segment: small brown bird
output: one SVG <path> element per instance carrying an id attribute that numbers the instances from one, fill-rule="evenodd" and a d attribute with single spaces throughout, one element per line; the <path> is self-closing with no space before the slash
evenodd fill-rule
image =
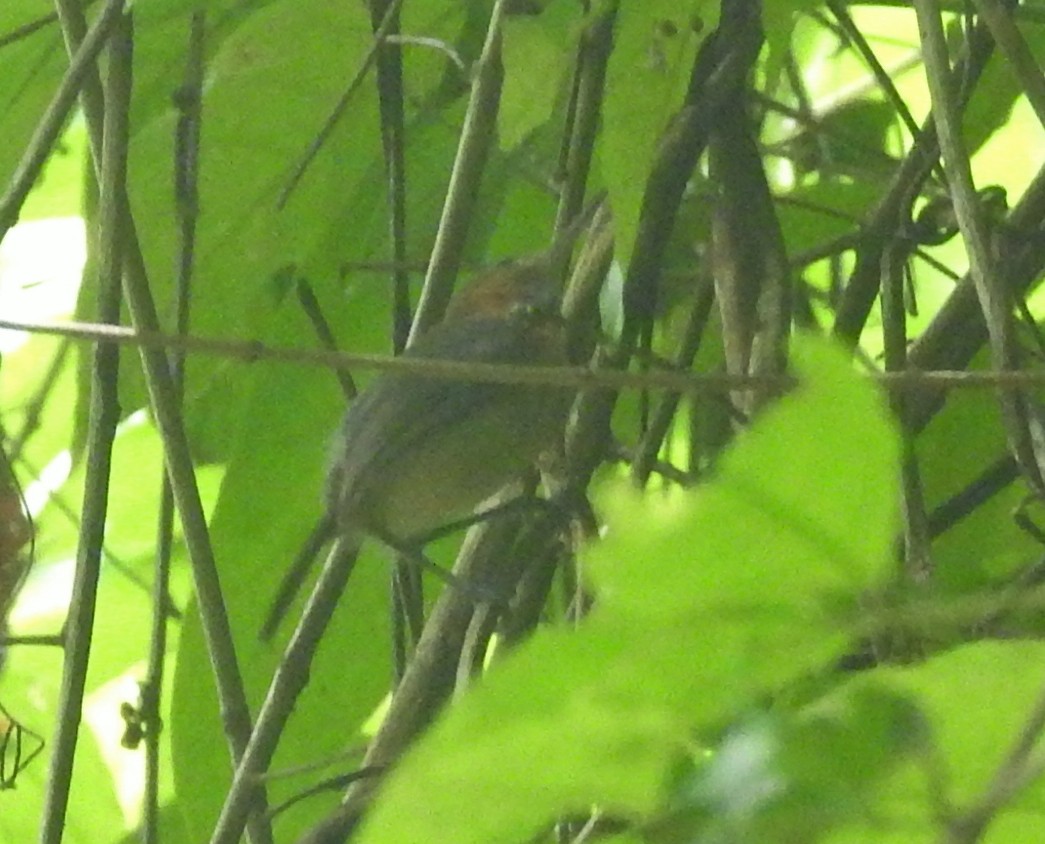
<path id="1" fill-rule="evenodd" d="M 528 467 L 560 435 L 571 396 L 567 390 L 537 386 L 457 381 L 404 373 L 388 373 L 375 380 L 350 406 L 340 430 L 327 483 L 326 504 L 343 535 L 357 530 L 405 543 L 468 513 Z M 558 313 L 556 290 L 544 267 L 535 262 L 515 262 L 498 266 L 476 279 L 453 299 L 444 320 L 428 331 L 405 353 L 407 357 L 496 364 L 567 365 L 564 324 Z"/>
<path id="2" fill-rule="evenodd" d="M 326 514 L 286 577 L 260 633 L 263 640 L 271 636 L 304 579 L 313 556 L 334 534 L 360 542 L 368 534 L 402 550 L 436 529 L 469 513 L 526 469 L 561 436 L 573 393 L 569 389 L 545 386 L 471 382 L 389 371 L 375 379 L 349 406 L 338 434 L 326 483 Z M 562 289 L 553 268 L 562 264 L 579 232 L 592 220 L 593 208 L 568 227 L 547 252 L 527 259 L 504 262 L 479 275 L 454 295 L 443 319 L 403 353 L 404 357 L 514 365 L 567 365 L 566 325 L 559 312 Z"/>

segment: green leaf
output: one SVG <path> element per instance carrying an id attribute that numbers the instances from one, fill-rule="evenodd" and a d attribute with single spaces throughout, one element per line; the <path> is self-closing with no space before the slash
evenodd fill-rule
<path id="1" fill-rule="evenodd" d="M 886 572 L 895 515 L 897 438 L 879 395 L 854 376 L 848 360 L 833 349 L 810 341 L 795 345 L 794 362 L 804 377 L 799 389 L 766 411 L 737 447 L 722 459 L 715 482 L 688 493 L 678 493 L 643 504 L 624 488 L 611 504 L 606 555 L 591 566 L 605 606 L 648 615 L 671 615 L 711 606 L 814 606 L 828 594 L 852 599 Z"/>
<path id="2" fill-rule="evenodd" d="M 0 179 L 5 185 L 21 159 L 41 114 L 65 68 L 67 59 L 57 22 L 43 20 L 51 9 L 35 0 L 6 0 L 0 6 L 0 35 L 14 32 L 42 21 L 42 26 L 2 47 L 4 72 L 0 74 L 0 136 L 5 140 L 0 146 Z"/>
<path id="3" fill-rule="evenodd" d="M 984 587 L 998 577 L 1009 577 L 1041 554 L 1038 542 L 1014 521 L 1013 514 L 1030 492 L 1023 482 L 1009 485 L 978 505 L 934 540 L 935 586 L 944 594 L 965 594 Z M 915 441 L 927 506 L 931 511 L 975 482 L 982 473 L 1006 454 L 1007 445 L 996 396 L 975 391 L 958 391 L 949 397 L 946 404 Z M 989 366 L 989 354 L 985 351 L 971 364 L 974 369 Z M 955 449 L 954 444 L 960 436 L 962 449 Z"/>
<path id="4" fill-rule="evenodd" d="M 819 841 L 831 833 L 866 818 L 867 795 L 892 771 L 906 763 L 925 737 L 920 713 L 906 697 L 874 687 L 857 687 L 833 694 L 796 714 L 779 711 L 747 719 L 731 728 L 713 751 L 700 752 L 681 769 L 666 809 L 647 825 L 650 840 L 663 844 L 699 841 Z"/>
<path id="5" fill-rule="evenodd" d="M 282 1 L 218 28 L 206 72 L 202 109 L 204 115 L 200 155 L 198 233 L 191 322 L 193 333 L 230 339 L 255 340 L 281 302 L 273 293 L 272 279 L 290 267 L 322 264 L 324 282 L 334 289 L 339 265 L 348 255 L 371 257 L 372 245 L 357 242 L 343 223 L 357 186 L 376 168 L 382 167 L 375 95 L 370 91 L 355 98 L 350 119 L 343 119 L 282 211 L 277 206 L 278 196 L 369 49 L 371 34 L 367 11 L 358 5 Z M 172 54 L 171 43 L 184 44 L 184 21 L 143 28 L 139 56 L 143 89 L 134 107 L 145 115 L 135 124 L 129 160 L 129 192 L 157 305 L 165 318 L 173 301 L 173 272 L 179 252 L 178 217 L 172 190 L 172 152 L 178 114 L 170 105 L 171 75 L 178 79 L 184 59 L 181 45 Z M 186 416 L 195 450 L 202 459 L 221 459 L 226 443 L 224 434 L 243 409 L 246 394 L 225 361 L 198 356 L 186 370 Z M 129 410 L 146 405 L 146 393 L 137 367 L 129 364 L 121 386 L 121 402 Z M 328 234 L 337 225 L 336 251 L 331 251 Z M 308 49 L 289 50 L 288 44 L 308 44 Z"/>
<path id="6" fill-rule="evenodd" d="M 27 198 L 20 217 L 22 221 L 51 217 L 66 217 L 81 215 L 83 207 L 82 193 L 85 170 L 88 165 L 87 150 L 86 125 L 81 116 L 73 120 L 60 139 L 34 188 Z"/>
<path id="7" fill-rule="evenodd" d="M 506 149 L 512 148 L 551 117 L 562 92 L 566 71 L 576 49 L 575 38 L 564 38 L 563 34 L 577 29 L 579 8 L 572 4 L 557 2 L 544 9 L 539 17 L 509 17 L 505 22 L 503 36 L 504 83 L 498 116 L 500 145 Z"/>
<path id="8" fill-rule="evenodd" d="M 1041 642 L 991 641 L 969 644 L 910 667 L 880 668 L 852 680 L 852 688 L 874 687 L 905 696 L 923 712 L 934 754 L 925 753 L 919 764 L 905 764 L 878 787 L 865 791 L 866 816 L 830 841 L 921 841 L 936 838 L 939 822 L 932 794 L 938 794 L 956 811 L 965 811 L 982 799 L 1035 707 L 1040 706 L 1045 647 Z M 1039 840 L 1045 817 L 1045 784 L 1039 774 L 1017 789 L 1011 800 L 1001 805 L 982 840 L 990 844 L 1030 844 Z M 888 831 L 895 837 L 878 837 Z"/>
<path id="9" fill-rule="evenodd" d="M 703 38 L 714 29 L 717 21 L 717 5 L 703 0 L 680 3 L 676 0 L 653 0 L 642 3 L 621 3 L 614 35 L 614 48 L 607 71 L 604 122 L 599 157 L 602 175 L 613 205 L 618 259 L 627 264 L 635 235 L 644 187 L 660 140 L 673 115 L 680 109 L 697 49 Z"/>
<path id="10" fill-rule="evenodd" d="M 62 668 L 62 655 L 58 648 L 15 648 L 8 652 L 0 685 L 0 702 L 15 719 L 43 738 L 46 743 L 44 752 L 33 760 L 18 774 L 15 790 L 0 792 L 0 839 L 8 843 L 38 840 L 51 758 L 50 748 L 57 719 L 56 707 Z M 105 738 L 92 731 L 92 719 L 89 714 L 82 724 L 76 751 L 74 786 L 71 793 L 63 839 L 71 844 L 103 844 L 116 840 L 125 828 L 125 822 L 116 797 L 114 775 L 101 751 L 103 746 L 109 751 Z M 36 740 L 26 737 L 23 741 L 23 753 L 35 747 Z M 7 747 L 4 759 L 11 762 L 13 747 Z M 0 728 L 0 740 L 6 733 Z M 85 708 L 91 706 L 89 696 Z"/>
<path id="11" fill-rule="evenodd" d="M 843 353 L 809 341 L 795 345 L 803 386 L 769 410 L 726 458 L 718 479 L 664 508 L 635 497 L 609 508 L 610 539 L 589 551 L 600 600 L 578 631 L 543 630 L 493 668 L 480 686 L 441 719 L 396 768 L 361 834 L 362 842 L 477 842 L 525 838 L 556 817 L 595 805 L 629 814 L 652 812 L 691 731 L 753 706 L 758 697 L 839 656 L 847 641 L 845 629 L 859 592 L 887 570 L 895 512 L 897 441 L 875 389 L 854 376 Z"/>

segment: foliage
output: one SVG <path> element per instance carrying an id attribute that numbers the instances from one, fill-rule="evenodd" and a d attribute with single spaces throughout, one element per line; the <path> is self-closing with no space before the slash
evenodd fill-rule
<path id="1" fill-rule="evenodd" d="M 679 842 L 1038 841 L 1042 824 L 1040 550 L 1036 495 L 1043 487 L 1035 393 L 876 387 L 866 373 L 1036 368 L 1041 218 L 1040 21 L 1031 6 L 944 19 L 962 142 L 925 155 L 933 61 L 910 7 L 766 2 L 760 32 L 748 2 L 508 2 L 495 143 L 465 192 L 476 204 L 455 260 L 468 270 L 545 247 L 564 185 L 608 193 L 614 257 L 600 298 L 602 365 L 655 381 L 679 371 L 763 378 L 731 391 L 700 382 L 676 401 L 659 388 L 614 391 L 606 430 L 581 428 L 571 478 L 588 493 L 605 536 L 544 530 L 562 565 L 531 636 L 481 623 L 479 655 L 453 654 L 455 695 L 411 748 L 397 753 L 357 835 L 362 842 L 576 840 Z M 385 4 L 317 0 L 137 0 L 133 9 L 133 72 L 126 191 L 161 325 L 172 334 L 186 225 L 195 229 L 190 334 L 237 344 L 248 359 L 191 351 L 181 405 L 247 702 L 256 716 L 290 633 L 262 644 L 256 634 L 285 568 L 321 511 L 322 473 L 345 398 L 328 368 L 289 361 L 279 351 L 318 345 L 295 291 L 307 280 L 343 352 L 390 353 L 396 338 L 389 256 L 406 260 L 417 296 L 439 229 L 494 4 L 491 0 L 404 0 L 396 28 L 402 37 L 367 66 Z M 147 674 L 163 459 L 172 455 L 151 379 L 132 343 L 119 352 L 118 408 L 99 587 L 64 832 L 68 843 L 139 840 L 144 752 L 119 746 L 141 715 L 140 686 Z M 79 527 L 102 435 L 92 404 L 93 346 L 39 333 L 4 354 L 0 374 L 3 441 L 35 521 L 34 563 L 8 621 L 10 634 L 52 636 L 69 614 L 72 573 L 88 552 Z M 387 553 L 367 544 L 278 746 L 273 772 L 333 760 L 328 767 L 266 782 L 270 806 L 356 766 L 391 704 Z M 170 595 L 177 612 L 162 650 L 160 720 L 143 723 L 160 748 L 155 835 L 166 844 L 209 840 L 233 780 L 209 637 L 194 590 L 187 535 L 176 519 Z M 90 107 L 69 115 L 25 204 L 0 196 L 1 256 L 42 220 L 83 215 L 89 236 L 83 283 L 29 300 L 35 276 L 3 317 L 98 319 L 109 227 L 90 162 Z M 60 23 L 39 0 L 6 0 L 0 8 L 0 185 L 13 184 L 68 66 Z M 0 674 L 2 708 L 49 743 L 0 796 L 0 841 L 33 841 L 56 803 L 52 788 L 65 666 L 59 648 L 8 646 Z M 403 172 L 388 167 L 390 113 L 375 81 L 391 52 L 402 58 Z M 341 786 L 294 804 L 274 820 L 276 841 L 294 841 L 338 804 Z M 298 182 L 293 175 L 360 69 L 367 69 Z M 182 146 L 196 96 L 201 110 L 198 172 Z M 430 543 L 425 554 L 449 569 L 463 544 L 457 535 Z M 389 232 L 390 183 L 405 186 L 401 242 Z M 202 79 L 192 87 L 191 22 L 203 20 Z M 430 619 L 455 587 L 431 586 L 424 603 Z M 173 188 L 178 167 L 196 182 L 198 205 Z M 604 88 L 576 69 L 605 54 Z M 77 250 L 69 237 L 29 247 L 38 255 Z M 984 270 L 971 243 L 978 225 L 991 241 Z M 594 113 L 598 133 L 581 149 L 576 128 Z M 501 555 L 527 548 L 526 521 Z M 977 190 L 963 192 L 959 171 L 969 162 Z M 784 371 L 799 385 L 781 398 Z"/>

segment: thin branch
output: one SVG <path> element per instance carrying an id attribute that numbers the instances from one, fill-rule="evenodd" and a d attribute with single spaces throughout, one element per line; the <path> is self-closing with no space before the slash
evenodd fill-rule
<path id="1" fill-rule="evenodd" d="M 406 261 L 406 182 L 405 159 L 405 114 L 402 53 L 390 43 L 399 32 L 399 4 L 393 0 L 370 0 L 369 6 L 377 47 L 376 83 L 380 111 L 382 144 L 386 173 L 388 220 L 388 229 L 391 242 L 391 271 L 393 315 L 392 326 L 393 350 L 398 353 L 405 348 L 409 333 L 411 319 L 408 275 L 403 266 Z"/>
<path id="2" fill-rule="evenodd" d="M 613 37 L 619 2 L 608 3 L 581 35 L 576 72 L 575 89 L 563 151 L 560 156 L 562 163 L 562 192 L 556 222 L 556 231 L 561 230 L 581 213 L 598 131 L 601 124 L 606 75 L 613 44 Z"/>
<path id="3" fill-rule="evenodd" d="M 903 514 L 904 576 L 909 583 L 924 583 L 932 572 L 931 540 L 919 465 L 912 434 L 903 431 L 901 469 L 901 506 Z M 904 305 L 904 268 L 906 261 L 906 250 L 895 241 L 883 252 L 881 294 L 881 303 L 886 371 L 901 372 L 908 368 L 907 353 L 908 339 L 906 313 Z M 890 403 L 896 419 L 904 420 L 907 395 L 900 393 L 890 395 Z"/>
<path id="4" fill-rule="evenodd" d="M 83 511 L 70 609 L 66 624 L 66 644 L 56 730 L 40 837 L 41 844 L 58 844 L 62 841 L 83 702 L 101 565 L 101 551 L 105 530 L 113 443 L 120 414 L 117 389 L 119 357 L 117 347 L 99 343 L 93 358 Z M 129 16 L 120 16 L 111 41 L 104 127 L 100 159 L 99 246 L 98 275 L 99 285 L 98 312 L 101 322 L 118 323 L 120 316 L 120 269 L 123 261 L 124 209 L 118 199 L 126 178 L 132 35 Z"/>
<path id="5" fill-rule="evenodd" d="M 582 367 L 531 366 L 482 363 L 270 346 L 259 342 L 244 342 L 194 336 L 181 337 L 123 327 L 81 322 L 47 323 L 0 319 L 0 328 L 66 336 L 76 339 L 147 348 L 182 348 L 196 353 L 222 356 L 250 363 L 265 360 L 302 365 L 336 368 L 356 368 L 419 374 L 427 377 L 494 383 L 532 384 L 593 389 L 606 388 L 664 389 L 687 394 L 761 387 L 784 388 L 795 383 L 793 379 L 785 377 L 679 372 L 667 370 L 651 370 L 643 373 L 599 370 Z M 902 373 L 871 372 L 864 376 L 890 389 L 993 389 L 1000 386 L 1030 389 L 1045 386 L 1045 372 L 1038 370 L 998 372 L 983 371 L 918 369 Z"/>
<path id="6" fill-rule="evenodd" d="M 914 0 L 925 58 L 925 68 L 932 104 L 932 114 L 950 184 L 954 209 L 969 259 L 969 270 L 984 317 L 994 367 L 999 370 L 1018 369 L 1018 350 L 1013 333 L 1011 290 L 996 258 L 984 217 L 982 206 L 974 185 L 971 166 L 962 135 L 959 108 L 948 57 L 946 40 L 939 11 L 933 0 Z M 1001 390 L 999 396 L 1003 418 L 1013 453 L 1030 483 L 1039 490 L 1045 489 L 1042 467 L 1038 462 L 1030 426 L 1033 422 L 1023 397 L 1013 391 Z"/>
<path id="7" fill-rule="evenodd" d="M 402 267 L 406 259 L 406 194 L 404 93 L 402 51 L 389 43 L 399 32 L 399 11 L 393 0 L 370 0 L 369 4 L 372 26 L 376 32 L 386 29 L 388 37 L 379 47 L 377 55 L 376 84 L 380 112 L 382 148 L 385 162 L 388 229 L 391 247 L 392 329 L 392 350 L 398 354 L 405 349 L 409 336 L 411 321 L 411 309 L 409 276 Z M 422 613 L 423 599 L 421 583 L 416 571 L 404 560 L 397 560 L 390 573 L 391 605 L 390 609 L 393 646 L 393 676 L 401 675 L 407 649 L 406 632 L 408 616 L 415 618 Z"/>
<path id="8" fill-rule="evenodd" d="M 1007 60 L 1022 90 L 1041 124 L 1045 127 L 1045 77 L 1021 32 L 1016 26 L 1013 16 L 1015 10 L 1020 10 L 1021 6 L 1003 4 L 997 0 L 974 0 L 974 4 L 991 33 L 1000 50 Z"/>
<path id="9" fill-rule="evenodd" d="M 896 87 L 890 75 L 881 64 L 861 32 L 856 26 L 845 5 L 839 0 L 827 0 L 827 5 L 839 24 L 842 31 L 867 65 L 879 86 L 912 136 L 917 136 L 919 128 Z"/>
<path id="10" fill-rule="evenodd" d="M 332 328 L 323 313 L 311 284 L 306 279 L 300 278 L 294 283 L 299 303 L 310 321 L 322 347 L 327 350 L 335 353 L 339 350 Z M 351 401 L 359 392 L 350 371 L 344 368 L 337 368 L 335 372 L 346 400 Z"/>
<path id="11" fill-rule="evenodd" d="M 454 280 L 457 274 L 475 203 L 489 151 L 493 145 L 503 76 L 501 52 L 501 20 L 508 0 L 497 0 L 493 8 L 484 46 L 475 68 L 471 94 L 438 230 L 433 247 L 420 299 L 411 329 L 408 344 L 413 343 L 426 328 L 439 321 L 451 296 Z"/>
<path id="12" fill-rule="evenodd" d="M 832 334 L 851 347 L 855 347 L 879 290 L 882 257 L 887 243 L 904 236 L 902 222 L 910 218 L 910 205 L 937 164 L 939 145 L 935 125 L 931 119 L 927 119 L 914 141 L 904 160 L 895 172 L 883 196 L 867 216 L 861 232 L 856 252 L 856 263 L 837 308 Z M 965 83 L 961 91 L 961 104 L 966 103 L 992 52 L 993 43 L 985 29 L 977 26 L 969 33 L 965 54 L 957 66 L 954 75 Z"/>
<path id="13" fill-rule="evenodd" d="M 44 408 L 63 370 L 69 353 L 72 347 L 70 339 L 66 338 L 59 345 L 50 364 L 35 393 L 26 404 L 21 427 L 8 446 L 11 463 L 19 462 L 23 450 L 30 437 L 39 427 Z"/>
<path id="14" fill-rule="evenodd" d="M 5 47 L 24 39 L 34 34 L 38 31 L 57 22 L 58 18 L 57 14 L 53 12 L 37 18 L 10 31 L 0 36 L 0 48 Z"/>
<path id="15" fill-rule="evenodd" d="M 631 468 L 632 477 L 640 487 L 644 486 L 655 467 L 657 458 L 676 412 L 680 397 L 678 393 L 671 392 L 664 395 L 651 417 L 650 423 L 636 448 Z M 706 327 L 711 316 L 714 299 L 714 287 L 709 278 L 704 278 L 701 282 L 691 302 L 686 322 L 674 361 L 679 369 L 688 369 L 697 355 Z"/>
<path id="16" fill-rule="evenodd" d="M 1038 748 L 1045 726 L 1045 689 L 1043 689 L 1016 740 L 981 797 L 971 808 L 948 820 L 946 832 L 941 838 L 942 844 L 974 844 L 982 839 L 984 831 L 997 814 L 1024 788 L 1041 777 L 1045 770 L 1045 760 L 1039 753 L 1035 759 L 1034 751 Z"/>
<path id="17" fill-rule="evenodd" d="M 167 619 L 170 602 L 170 576 L 174 542 L 175 503 L 168 472 L 164 466 L 161 482 L 152 601 L 153 607 L 147 673 L 139 688 L 138 716 L 143 726 L 146 762 L 141 833 L 143 844 L 157 844 L 160 839 L 160 764 L 162 720 L 160 709 L 167 652 Z M 174 165 L 175 205 L 178 211 L 181 235 L 175 289 L 175 333 L 182 337 L 188 332 L 198 210 L 198 182 L 204 51 L 205 13 L 197 10 L 191 17 L 184 80 L 173 98 L 181 113 L 176 125 Z M 183 399 L 184 353 L 172 349 L 169 354 L 172 382 L 179 402 Z"/>
<path id="18" fill-rule="evenodd" d="M 431 37 L 397 34 L 386 37 L 386 43 L 394 45 L 419 46 L 435 50 L 445 55 L 461 73 L 467 73 L 467 67 L 459 54 L 452 45 L 443 40 Z"/>
<path id="19" fill-rule="evenodd" d="M 277 200 L 276 207 L 281 210 L 285 207 L 294 191 L 315 158 L 329 139 L 338 123 L 344 115 L 354 95 L 361 85 L 367 73 L 376 60 L 383 40 L 395 21 L 402 0 L 392 0 L 385 14 L 385 19 L 374 34 L 374 40 L 363 62 L 323 126 L 297 164 Z"/>
<path id="20" fill-rule="evenodd" d="M 94 67 L 94 62 L 119 19 L 124 6 L 123 0 L 108 0 L 92 26 L 76 49 L 61 82 L 36 127 L 12 176 L 11 181 L 0 202 L 0 240 L 17 221 L 25 200 L 36 181 L 61 132 L 67 118 Z"/>
<path id="21" fill-rule="evenodd" d="M 239 841 L 245 824 L 256 803 L 259 788 L 273 756 L 283 729 L 297 699 L 307 682 L 312 659 L 354 567 L 359 549 L 359 540 L 340 538 L 333 546 L 272 680 L 248 743 L 237 767 L 216 826 L 210 839 L 210 844 L 234 844 Z"/>
<path id="22" fill-rule="evenodd" d="M 66 639 L 65 633 L 52 634 L 14 635 L 6 634 L 0 635 L 0 647 L 23 646 L 64 647 Z"/>

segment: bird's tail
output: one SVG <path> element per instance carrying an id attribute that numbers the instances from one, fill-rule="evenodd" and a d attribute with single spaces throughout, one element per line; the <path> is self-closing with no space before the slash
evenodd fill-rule
<path id="1" fill-rule="evenodd" d="M 320 552 L 334 537 L 336 531 L 333 517 L 328 512 L 319 519 L 282 579 L 278 590 L 271 603 L 264 621 L 259 631 L 259 640 L 268 642 L 273 637 L 313 567 Z"/>

